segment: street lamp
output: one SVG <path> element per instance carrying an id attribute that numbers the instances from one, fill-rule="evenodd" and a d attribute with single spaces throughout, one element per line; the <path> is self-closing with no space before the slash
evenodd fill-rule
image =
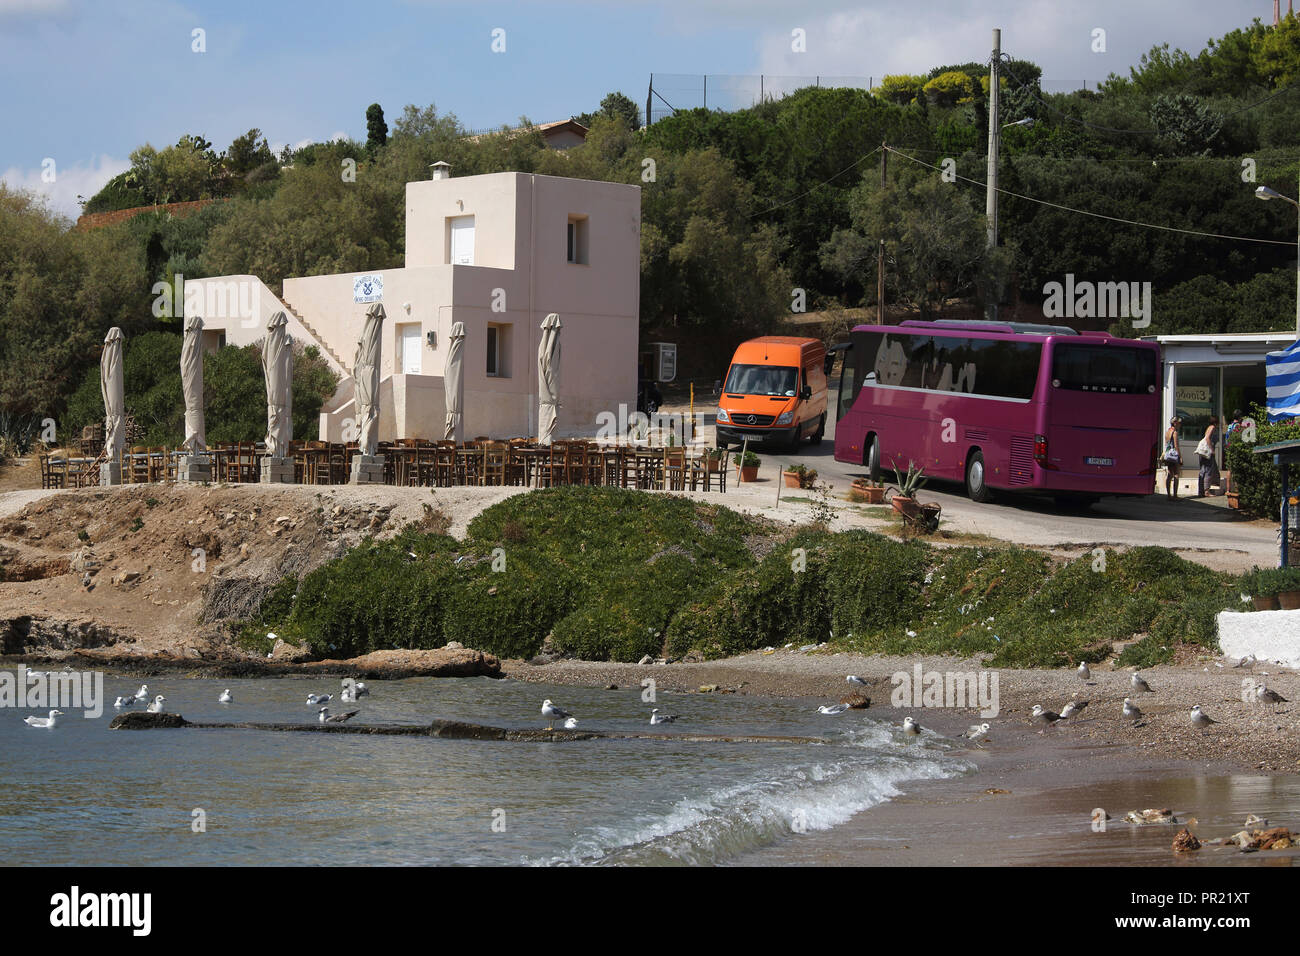
<path id="1" fill-rule="evenodd" d="M 1297 237 L 1297 299 L 1296 326 L 1297 336 L 1300 337 L 1300 203 L 1284 195 L 1269 187 L 1260 185 L 1255 191 L 1256 198 L 1263 200 L 1271 200 L 1280 199 L 1296 207 L 1298 212 Z"/>

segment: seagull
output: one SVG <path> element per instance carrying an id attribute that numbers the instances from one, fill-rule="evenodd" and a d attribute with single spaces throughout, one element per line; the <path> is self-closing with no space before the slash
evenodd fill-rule
<path id="1" fill-rule="evenodd" d="M 1200 705 L 1194 705 L 1190 712 L 1190 719 L 1193 726 L 1200 728 L 1206 733 L 1210 725 L 1219 723 L 1219 721 L 1213 719 L 1203 712 Z"/>
<path id="2" fill-rule="evenodd" d="M 148 684 L 142 684 L 140 688 L 136 693 L 132 699 L 134 702 L 143 703 L 148 701 Z"/>
<path id="3" fill-rule="evenodd" d="M 51 729 L 55 727 L 57 722 L 57 717 L 63 715 L 63 712 L 58 710 L 51 710 L 48 717 L 43 718 L 39 717 L 28 717 L 23 720 L 29 726 L 35 728 L 44 728 Z"/>
<path id="4" fill-rule="evenodd" d="M 328 694 L 316 695 L 318 694 L 308 694 L 305 704 L 310 705 L 323 704 L 328 702 L 332 699 L 332 695 Z"/>
<path id="5" fill-rule="evenodd" d="M 1089 700 L 1077 701 L 1079 700 L 1071 700 L 1065 706 L 1060 714 L 1060 719 L 1068 719 L 1076 715 L 1088 706 Z"/>
<path id="6" fill-rule="evenodd" d="M 573 716 L 572 714 L 554 705 L 550 699 L 545 699 L 542 705 L 541 710 L 543 717 L 547 718 L 550 723 L 549 729 L 554 729 L 554 720 L 564 720 Z"/>
<path id="7" fill-rule="evenodd" d="M 147 712 L 152 713 L 162 713 L 162 705 L 166 698 L 161 695 L 157 695 L 147 708 Z"/>
<path id="8" fill-rule="evenodd" d="M 340 700 L 343 702 L 356 702 L 356 698 L 354 690 L 348 686 L 344 686 L 341 691 L 340 696 Z"/>
<path id="9" fill-rule="evenodd" d="M 658 708 L 653 708 L 649 724 L 654 725 L 673 722 L 677 719 L 679 715 L 671 714 L 660 714 Z"/>
<path id="10" fill-rule="evenodd" d="M 1036 721 L 1050 725 L 1061 719 L 1063 715 L 1044 709 L 1040 704 L 1035 704 L 1032 709 L 1031 716 Z"/>
<path id="11" fill-rule="evenodd" d="M 837 715 L 842 713 L 849 709 L 850 705 L 846 703 L 839 703 L 831 706 L 821 705 L 817 708 L 819 713 L 827 715 Z"/>
<path id="12" fill-rule="evenodd" d="M 218 698 L 218 703 L 228 704 L 233 702 L 233 698 L 228 688 L 226 688 Z"/>
<path id="13" fill-rule="evenodd" d="M 136 703 L 136 699 L 134 696 L 122 697 L 120 696 L 115 699 L 114 707 L 118 709 L 125 707 L 130 707 Z"/>
<path id="14" fill-rule="evenodd" d="M 1086 661 L 1080 663 L 1076 673 L 1080 679 L 1086 682 L 1090 680 L 1091 676 L 1090 670 Z"/>
<path id="15" fill-rule="evenodd" d="M 578 728 L 578 720 L 573 717 L 568 717 L 563 724 L 563 729 L 572 730 Z"/>
<path id="16" fill-rule="evenodd" d="M 904 718 L 902 728 L 903 732 L 910 736 L 916 736 L 920 734 L 922 728 L 910 715 Z"/>
<path id="17" fill-rule="evenodd" d="M 1276 692 L 1267 688 L 1262 682 L 1257 687 L 1255 693 L 1256 701 L 1262 705 L 1267 704 L 1274 707 L 1280 703 L 1286 703 L 1290 701 Z"/>
<path id="18" fill-rule="evenodd" d="M 345 722 L 358 714 L 359 710 L 331 716 L 327 707 L 322 706 L 319 710 L 319 722 L 324 723 L 332 722 L 337 723 Z"/>
<path id="19" fill-rule="evenodd" d="M 1135 693 L 1152 693 L 1152 690 L 1148 683 L 1141 677 L 1139 673 L 1134 672 L 1131 678 L 1131 685 Z"/>
<path id="20" fill-rule="evenodd" d="M 987 734 L 991 726 L 988 722 L 977 725 L 972 725 L 960 736 L 973 740 L 977 740 L 981 737 Z"/>
<path id="21" fill-rule="evenodd" d="M 371 694 L 364 682 L 357 682 L 354 689 L 354 693 L 357 698 Z"/>
<path id="22" fill-rule="evenodd" d="M 1130 698 L 1126 697 L 1123 702 L 1123 708 L 1122 712 L 1124 717 L 1136 721 L 1142 717 L 1142 713 L 1140 709 L 1132 703 Z"/>
<path id="23" fill-rule="evenodd" d="M 868 686 L 867 682 L 857 675 L 846 675 L 846 681 L 855 684 L 862 686 Z"/>

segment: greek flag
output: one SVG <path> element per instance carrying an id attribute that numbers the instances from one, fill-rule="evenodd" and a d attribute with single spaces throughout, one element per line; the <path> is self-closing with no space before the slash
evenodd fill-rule
<path id="1" fill-rule="evenodd" d="M 1300 339 L 1283 351 L 1267 353 L 1265 357 L 1266 369 L 1266 385 L 1268 421 L 1272 423 L 1287 417 L 1300 416 Z"/>

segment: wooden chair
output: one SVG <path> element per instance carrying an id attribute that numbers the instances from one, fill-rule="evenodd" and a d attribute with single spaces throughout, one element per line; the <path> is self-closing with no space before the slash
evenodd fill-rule
<path id="1" fill-rule="evenodd" d="M 679 446 L 663 448 L 664 458 L 661 477 L 661 487 L 666 490 L 685 490 L 687 475 L 687 462 L 685 449 Z"/>
<path id="2" fill-rule="evenodd" d="M 224 467 L 224 480 L 228 482 L 241 483 L 246 483 L 254 481 L 255 461 L 255 444 L 250 442 L 237 442 L 227 451 Z"/>
<path id="3" fill-rule="evenodd" d="M 146 461 L 147 482 L 158 482 L 164 480 L 166 473 L 166 460 L 167 450 L 165 446 L 153 446 L 148 449 Z"/>
<path id="4" fill-rule="evenodd" d="M 503 442 L 487 442 L 484 446 L 484 455 L 482 471 L 478 482 L 482 485 L 505 486 L 509 460 L 509 446 Z"/>
<path id="5" fill-rule="evenodd" d="M 454 440 L 437 441 L 434 450 L 433 482 L 435 487 L 450 487 L 458 484 L 458 474 L 456 444 Z"/>

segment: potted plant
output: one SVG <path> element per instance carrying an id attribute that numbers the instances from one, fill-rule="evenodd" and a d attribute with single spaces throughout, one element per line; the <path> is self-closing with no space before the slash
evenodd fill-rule
<path id="1" fill-rule="evenodd" d="M 782 472 L 786 487 L 806 489 L 812 487 L 817 477 L 817 471 L 801 463 L 788 470 Z"/>
<path id="2" fill-rule="evenodd" d="M 704 457 L 706 467 L 709 472 L 718 472 L 722 470 L 725 454 L 725 450 L 720 448 L 710 448 L 705 450 Z"/>
<path id="3" fill-rule="evenodd" d="M 746 450 L 743 455 L 739 454 L 733 456 L 733 461 L 737 467 L 740 482 L 751 482 L 756 481 L 760 460 L 756 453 Z"/>
<path id="4" fill-rule="evenodd" d="M 915 519 L 920 515 L 921 507 L 916 500 L 915 495 L 924 485 L 926 481 L 922 468 L 916 466 L 913 462 L 909 461 L 907 473 L 903 474 L 895 464 L 894 470 L 897 479 L 896 494 L 891 497 L 891 504 L 895 511 L 899 512 L 905 518 Z"/>
<path id="5" fill-rule="evenodd" d="M 1264 597 L 1272 597 L 1283 611 L 1300 609 L 1300 568 L 1292 567 L 1260 570 L 1256 572 L 1256 583 L 1254 595 Z"/>
<path id="6" fill-rule="evenodd" d="M 854 480 L 850 489 L 850 500 L 870 504 L 883 504 L 885 489 L 883 484 L 873 481 L 869 478 L 859 478 Z"/>
<path id="7" fill-rule="evenodd" d="M 1254 609 L 1259 611 L 1268 610 L 1276 610 L 1280 607 L 1276 593 L 1265 593 L 1265 586 L 1261 580 L 1261 568 L 1255 567 L 1242 575 L 1241 587 L 1250 597 Z"/>

